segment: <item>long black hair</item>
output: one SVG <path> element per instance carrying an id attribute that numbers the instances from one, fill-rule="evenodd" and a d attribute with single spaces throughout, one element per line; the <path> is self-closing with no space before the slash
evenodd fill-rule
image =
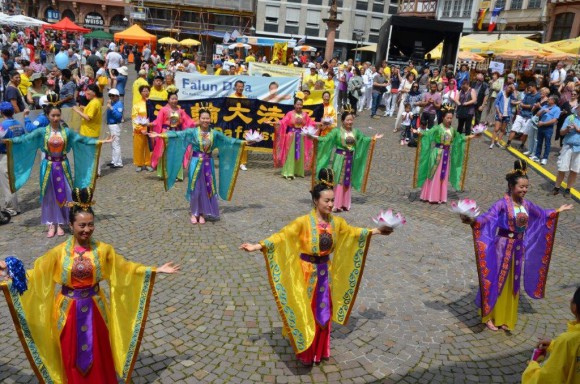
<path id="1" fill-rule="evenodd" d="M 318 183 L 316 184 L 311 192 L 311 194 L 313 201 L 317 201 L 320 197 L 322 192 L 326 190 L 333 190 L 334 184 L 334 171 L 330 168 L 324 168 L 319 171 L 318 176 Z"/>
<path id="2" fill-rule="evenodd" d="M 513 170 L 506 174 L 506 179 L 508 183 L 508 193 L 512 191 L 512 190 L 521 178 L 528 179 L 527 172 L 527 163 L 519 159 L 514 162 L 514 166 Z"/>
<path id="3" fill-rule="evenodd" d="M 72 225 L 75 221 L 77 214 L 81 212 L 89 213 L 94 216 L 94 212 L 91 206 L 93 205 L 93 192 L 92 188 L 73 188 L 72 193 L 73 201 L 68 203 L 70 208 L 69 213 L 69 223 Z"/>
<path id="4" fill-rule="evenodd" d="M 575 306 L 576 306 L 576 311 L 575 315 L 579 318 L 580 318 L 580 287 L 578 287 L 574 294 L 572 301 Z"/>

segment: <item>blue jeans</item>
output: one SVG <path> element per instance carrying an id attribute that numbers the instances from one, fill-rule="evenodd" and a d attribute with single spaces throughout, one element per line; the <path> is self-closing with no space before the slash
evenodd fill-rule
<path id="1" fill-rule="evenodd" d="M 376 115 L 379 104 L 381 97 L 381 93 L 373 91 L 372 94 L 372 102 L 371 113 L 371 117 Z"/>
<path id="2" fill-rule="evenodd" d="M 553 127 L 539 127 L 537 134 L 537 143 L 535 157 L 543 159 L 548 159 L 550 151 L 551 145 L 551 138 L 553 134 Z M 544 153 L 543 157 L 540 157 L 542 149 L 542 144 L 544 144 Z"/>

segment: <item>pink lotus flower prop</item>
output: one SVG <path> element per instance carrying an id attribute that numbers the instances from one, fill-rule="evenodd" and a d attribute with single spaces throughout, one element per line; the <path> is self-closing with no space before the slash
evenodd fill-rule
<path id="1" fill-rule="evenodd" d="M 145 125 L 149 123 L 150 122 L 148 118 L 146 117 L 138 116 L 132 120 L 135 125 Z"/>
<path id="2" fill-rule="evenodd" d="M 321 118 L 323 119 L 321 120 L 323 124 L 327 125 L 331 125 L 333 122 L 333 118 L 331 117 L 323 117 L 325 118 Z"/>
<path id="3" fill-rule="evenodd" d="M 400 213 L 393 214 L 393 212 L 390 208 L 386 211 L 381 211 L 379 215 L 372 220 L 380 227 L 389 227 L 393 229 L 400 227 L 406 224 L 406 220 L 404 216 Z"/>
<path id="4" fill-rule="evenodd" d="M 472 134 L 476 135 L 480 135 L 481 134 L 485 131 L 486 131 L 486 126 L 487 125 L 479 123 L 481 124 L 478 124 L 472 128 Z"/>
<path id="5" fill-rule="evenodd" d="M 318 131 L 316 127 L 312 126 L 307 126 L 303 128 L 302 129 L 302 134 L 309 136 L 316 137 L 317 137 L 316 135 Z"/>
<path id="6" fill-rule="evenodd" d="M 477 217 L 480 213 L 480 211 L 475 200 L 467 199 L 462 199 L 456 202 L 451 202 L 451 206 L 450 211 L 473 218 Z"/>
<path id="7" fill-rule="evenodd" d="M 263 134 L 259 132 L 256 130 L 248 130 L 244 135 L 244 137 L 247 141 L 252 142 L 256 142 L 256 143 L 264 140 Z"/>

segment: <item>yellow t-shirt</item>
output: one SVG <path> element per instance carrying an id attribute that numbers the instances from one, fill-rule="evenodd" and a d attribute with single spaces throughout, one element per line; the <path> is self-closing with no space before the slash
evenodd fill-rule
<path id="1" fill-rule="evenodd" d="M 312 74 L 308 74 L 303 76 L 303 82 L 301 83 L 306 84 L 312 86 L 317 82 L 320 78 L 318 74 L 310 75 Z"/>
<path id="2" fill-rule="evenodd" d="M 21 79 L 21 81 L 18 87 L 20 91 L 20 92 L 24 97 L 25 95 L 26 97 L 28 88 L 32 85 L 32 83 L 27 76 L 24 73 L 20 75 Z"/>
<path id="3" fill-rule="evenodd" d="M 391 74 L 391 68 L 387 66 L 384 69 L 384 77 L 388 79 L 390 78 Z"/>
<path id="4" fill-rule="evenodd" d="M 328 79 L 324 81 L 324 89 L 327 90 L 334 90 L 335 88 L 335 84 L 334 79 Z"/>
<path id="5" fill-rule="evenodd" d="M 248 97 L 244 95 L 240 96 L 237 96 L 235 92 L 227 97 L 232 98 L 246 98 Z"/>
<path id="6" fill-rule="evenodd" d="M 224 69 L 220 68 L 214 71 L 214 75 L 221 75 L 221 73 L 223 70 Z"/>
<path id="7" fill-rule="evenodd" d="M 168 94 L 166 90 L 164 89 L 163 89 L 159 91 L 152 87 L 150 91 L 150 94 L 149 99 L 152 100 L 160 101 L 164 101 L 168 99 Z"/>
<path id="8" fill-rule="evenodd" d="M 149 84 L 145 78 L 139 77 L 134 82 L 132 87 L 133 97 L 133 106 L 137 102 L 141 100 L 141 97 L 139 91 L 139 87 L 143 85 L 149 85 Z"/>
<path id="9" fill-rule="evenodd" d="M 84 113 L 90 117 L 89 121 L 82 119 L 79 133 L 84 136 L 89 137 L 97 138 L 99 137 L 102 124 L 102 105 L 99 99 L 95 97 L 96 98 L 91 99 L 84 109 Z"/>
<path id="10" fill-rule="evenodd" d="M 256 60 L 254 56 L 248 56 L 245 58 L 245 62 L 255 62 Z"/>
<path id="11" fill-rule="evenodd" d="M 201 75 L 208 75 L 208 74 L 207 70 L 203 71 L 199 71 L 197 72 Z"/>

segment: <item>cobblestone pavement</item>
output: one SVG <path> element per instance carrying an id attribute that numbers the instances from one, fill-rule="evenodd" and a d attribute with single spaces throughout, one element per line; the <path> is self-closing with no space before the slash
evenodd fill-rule
<path id="1" fill-rule="evenodd" d="M 355 123 L 365 134 L 386 133 L 377 144 L 367 194 L 354 193 L 352 211 L 342 214 L 352 225 L 372 226 L 371 216 L 388 207 L 401 212 L 409 219 L 407 225 L 390 236 L 373 238 L 357 301 L 348 326 L 332 326 L 332 359 L 309 369 L 297 363 L 289 344 L 281 335 L 281 324 L 268 283 L 261 254 L 247 254 L 237 249 L 243 241 L 257 241 L 272 234 L 294 218 L 310 210 L 308 179 L 284 180 L 272 166 L 270 155 L 251 154 L 247 172 L 240 173 L 232 202 L 221 202 L 222 220 L 194 226 L 189 223 L 183 182 L 167 193 L 154 173 L 136 173 L 131 164 L 131 129 L 125 122 L 122 139 L 125 167 L 119 170 L 105 169 L 96 190 L 97 239 L 113 244 L 119 253 L 132 260 L 156 266 L 171 259 L 183 265 L 182 274 L 160 277 L 156 284 L 140 354 L 133 377 L 135 383 L 419 383 L 518 383 L 538 336 L 552 337 L 564 331 L 566 321 L 571 317 L 568 304 L 580 276 L 577 247 L 580 239 L 580 209 L 561 215 L 545 299 L 538 302 L 522 296 L 517 327 L 512 333 L 490 332 L 482 326 L 474 302 L 477 283 L 471 232 L 445 205 L 429 205 L 418 201 L 418 192 L 410 189 L 415 151 L 399 145 L 398 134 L 392 133 L 393 118 L 370 119 L 366 111 Z M 63 239 L 46 239 L 39 221 L 37 169 L 20 194 L 24 213 L 0 229 L 1 255 L 16 254 L 28 264 Z M 468 179 L 463 193 L 451 193 L 450 199 L 473 197 L 485 210 L 505 192 L 504 174 L 512 168 L 513 158 L 504 150 L 488 150 L 488 139 L 478 139 L 471 146 Z M 15 334 L 4 300 L 0 300 L 1 327 L 0 378 L 1 383 L 27 383 L 36 381 Z M 551 185 L 532 172 L 529 199 L 545 207 L 556 207 L 572 200 L 547 195 Z M 110 161 L 109 147 L 102 152 L 105 160 Z"/>

